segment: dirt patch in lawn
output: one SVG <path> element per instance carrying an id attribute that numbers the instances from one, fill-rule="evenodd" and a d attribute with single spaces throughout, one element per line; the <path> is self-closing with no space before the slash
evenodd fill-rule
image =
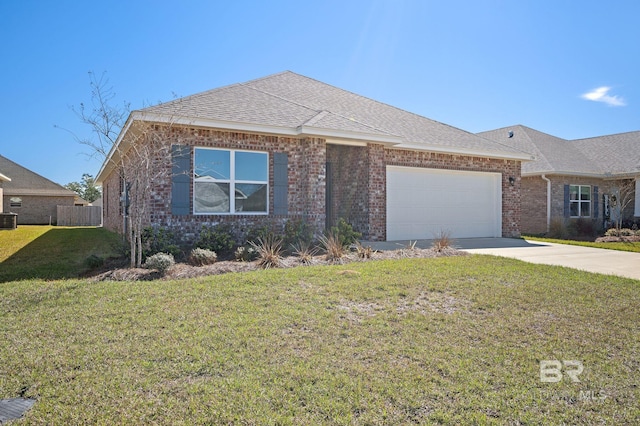
<path id="1" fill-rule="evenodd" d="M 157 271 L 143 268 L 126 268 L 126 261 L 115 261 L 101 270 L 86 275 L 93 281 L 144 281 L 160 279 L 169 280 L 193 278 L 203 276 L 218 275 L 227 273 L 252 271 L 261 269 L 257 261 L 248 262 L 232 261 L 220 261 L 211 265 L 195 266 L 185 263 L 178 263 L 170 268 L 163 274 Z M 310 262 L 304 264 L 298 257 L 292 256 L 284 257 L 280 263 L 280 268 L 287 268 L 314 265 L 322 265 L 345 264 L 377 260 L 411 258 L 430 258 L 466 255 L 466 253 L 452 248 L 447 248 L 439 251 L 432 249 L 412 249 L 407 248 L 389 251 L 376 251 L 372 253 L 370 258 L 361 258 L 355 253 L 349 253 L 338 262 L 326 260 L 324 255 L 314 256 Z"/>

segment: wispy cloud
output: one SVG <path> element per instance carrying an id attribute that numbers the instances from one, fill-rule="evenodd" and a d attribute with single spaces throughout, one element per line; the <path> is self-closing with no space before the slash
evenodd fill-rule
<path id="1" fill-rule="evenodd" d="M 592 90 L 580 96 L 584 99 L 597 102 L 601 102 L 605 103 L 610 106 L 626 106 L 626 103 L 624 99 L 616 95 L 609 95 L 608 93 L 611 89 L 610 87 L 604 86 Z"/>

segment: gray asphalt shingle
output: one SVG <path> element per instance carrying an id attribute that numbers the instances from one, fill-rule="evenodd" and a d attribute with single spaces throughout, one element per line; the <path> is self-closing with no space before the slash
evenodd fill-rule
<path id="1" fill-rule="evenodd" d="M 568 140 L 559 138 L 521 125 L 517 125 L 479 133 L 479 135 L 499 142 L 511 144 L 519 149 L 532 153 L 535 157 L 534 161 L 523 163 L 522 170 L 523 174 L 561 173 L 567 173 L 591 175 L 626 174 L 640 173 L 640 131 L 575 140 Z M 509 137 L 511 131 L 513 136 Z"/>
<path id="2" fill-rule="evenodd" d="M 272 126 L 277 128 L 298 129 L 302 126 L 319 130 L 359 133 L 364 140 L 369 135 L 394 138 L 403 144 L 463 151 L 493 153 L 497 156 L 507 155 L 524 156 L 525 152 L 456 128 L 353 93 L 292 72 L 287 71 L 255 80 L 223 87 L 144 109 L 141 113 L 157 113 L 167 115 L 176 115 L 187 118 Z"/>

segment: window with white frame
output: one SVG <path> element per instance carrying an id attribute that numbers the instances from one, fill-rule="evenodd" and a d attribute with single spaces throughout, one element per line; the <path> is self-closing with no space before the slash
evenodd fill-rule
<path id="1" fill-rule="evenodd" d="M 268 214 L 268 153 L 253 151 L 230 150 L 209 148 L 196 148 L 194 154 L 194 214 Z"/>
<path id="2" fill-rule="evenodd" d="M 18 208 L 22 207 L 22 199 L 18 197 L 11 197 L 10 200 L 10 207 L 13 208 Z"/>
<path id="3" fill-rule="evenodd" d="M 591 217 L 591 186 L 587 185 L 569 185 L 570 205 L 570 217 Z"/>

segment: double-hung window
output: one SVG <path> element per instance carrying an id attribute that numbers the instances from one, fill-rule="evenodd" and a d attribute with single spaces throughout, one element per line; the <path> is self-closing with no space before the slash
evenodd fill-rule
<path id="1" fill-rule="evenodd" d="M 591 217 L 591 186 L 587 185 L 569 185 L 570 205 L 570 217 Z"/>
<path id="2" fill-rule="evenodd" d="M 268 214 L 268 153 L 252 151 L 230 150 L 207 148 L 196 148 L 194 158 L 194 214 Z"/>

